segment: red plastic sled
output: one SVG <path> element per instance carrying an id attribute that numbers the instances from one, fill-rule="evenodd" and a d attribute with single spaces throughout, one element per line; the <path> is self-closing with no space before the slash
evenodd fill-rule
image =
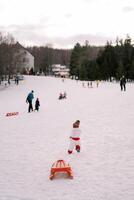
<path id="1" fill-rule="evenodd" d="M 66 164 L 64 160 L 58 160 L 52 165 L 50 175 L 49 177 L 51 181 L 54 177 L 55 175 L 55 173 L 59 172 L 63 173 L 67 173 L 69 178 L 73 178 L 71 167 L 70 168 L 69 164 Z"/>
<path id="2" fill-rule="evenodd" d="M 18 115 L 20 113 L 18 112 L 9 112 L 11 113 L 7 113 L 6 116 L 11 116 Z"/>

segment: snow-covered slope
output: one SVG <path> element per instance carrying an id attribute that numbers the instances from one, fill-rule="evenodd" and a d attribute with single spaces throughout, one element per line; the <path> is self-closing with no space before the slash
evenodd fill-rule
<path id="1" fill-rule="evenodd" d="M 44 77 L 38 77 L 26 76 L 24 80 L 17 86 L 13 84 L 4 90 L 0 90 L 0 200 L 93 200 L 134 200 L 134 105 L 134 87 L 133 83 L 127 84 L 127 92 L 121 92 L 118 83 L 111 83 L 101 82 L 98 88 L 93 82 L 93 88 L 82 87 L 82 83 L 67 79 L 63 82 L 60 78 Z M 78 119 L 81 121 L 81 128 L 82 132 L 81 139 L 81 151 L 79 154 L 75 152 L 71 155 L 67 154 L 70 132 L 72 128 L 72 123 Z M 53 181 L 49 180 L 50 169 L 53 163 L 59 159 L 63 159 L 70 164 L 73 171 L 74 179 L 70 180 L 64 176 L 62 177 L 57 176 Z M 39 112 L 27 113 L 28 105 L 26 101 L 27 94 L 34 89 L 34 101 L 38 96 L 41 106 Z M 67 91 L 67 99 L 62 100 L 58 100 L 59 93 Z M 18 116 L 5 117 L 6 112 L 19 112 Z"/>

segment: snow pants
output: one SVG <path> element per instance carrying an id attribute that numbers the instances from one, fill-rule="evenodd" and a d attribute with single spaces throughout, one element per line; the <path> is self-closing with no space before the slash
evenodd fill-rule
<path id="1" fill-rule="evenodd" d="M 32 100 L 28 100 L 29 105 L 28 110 L 28 112 L 33 111 Z"/>
<path id="2" fill-rule="evenodd" d="M 39 105 L 35 105 L 35 110 L 39 111 Z"/>
<path id="3" fill-rule="evenodd" d="M 120 84 L 121 88 L 121 92 L 122 90 L 126 91 L 126 85 L 124 84 Z"/>
<path id="4" fill-rule="evenodd" d="M 75 148 L 77 152 L 80 152 L 80 138 L 79 140 L 75 140 L 71 138 L 70 139 L 70 143 L 69 147 L 68 152 L 70 155 L 72 153 L 74 148 Z"/>

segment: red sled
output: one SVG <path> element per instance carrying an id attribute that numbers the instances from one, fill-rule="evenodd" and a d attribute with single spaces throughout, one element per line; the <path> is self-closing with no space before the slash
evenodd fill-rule
<path id="1" fill-rule="evenodd" d="M 9 112 L 11 113 L 7 113 L 6 116 L 14 116 L 19 114 L 19 112 Z"/>
<path id="2" fill-rule="evenodd" d="M 72 180 L 73 177 L 71 168 L 68 163 L 67 165 L 64 160 L 58 160 L 52 165 L 51 169 L 49 178 L 50 178 L 51 181 L 54 177 L 56 173 L 67 173 L 69 178 L 71 178 Z"/>

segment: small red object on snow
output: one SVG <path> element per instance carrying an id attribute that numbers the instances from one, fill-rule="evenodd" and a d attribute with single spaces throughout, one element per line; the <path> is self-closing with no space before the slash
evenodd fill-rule
<path id="1" fill-rule="evenodd" d="M 5 116 L 11 116 L 18 115 L 20 113 L 18 112 L 10 112 L 5 114 L 7 115 Z"/>
<path id="2" fill-rule="evenodd" d="M 49 177 L 52 181 L 53 177 L 54 179 L 55 173 L 59 172 L 63 173 L 67 173 L 69 178 L 73 178 L 71 167 L 70 168 L 69 164 L 66 164 L 64 160 L 58 160 L 52 165 L 50 175 Z"/>

